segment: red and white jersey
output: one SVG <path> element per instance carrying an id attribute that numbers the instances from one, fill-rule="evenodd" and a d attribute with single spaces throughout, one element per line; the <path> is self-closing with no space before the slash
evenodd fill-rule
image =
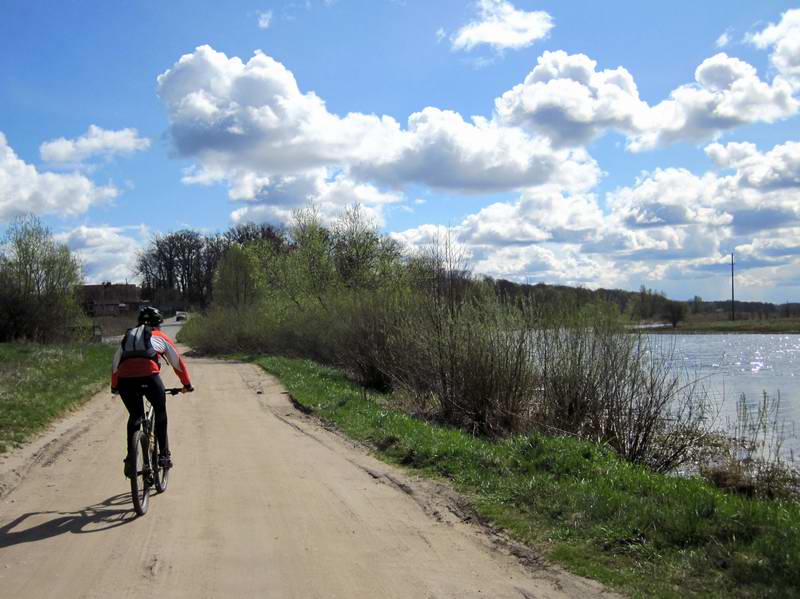
<path id="1" fill-rule="evenodd" d="M 151 376 L 160 372 L 160 365 L 158 361 L 142 357 L 129 358 L 121 362 L 123 352 L 121 344 L 115 354 L 112 367 L 112 389 L 117 387 L 119 378 L 130 378 Z M 165 333 L 158 329 L 152 329 L 150 343 L 159 356 L 163 356 L 171 366 L 183 385 L 190 385 L 189 375 L 184 361 L 178 352 L 173 341 Z"/>

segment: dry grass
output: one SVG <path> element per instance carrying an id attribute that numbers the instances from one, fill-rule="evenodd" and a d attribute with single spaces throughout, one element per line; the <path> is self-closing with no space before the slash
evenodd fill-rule
<path id="1" fill-rule="evenodd" d="M 792 465 L 785 461 L 782 450 L 785 433 L 784 423 L 779 416 L 780 394 L 772 396 L 764 392 L 760 400 L 753 404 L 742 394 L 737 403 L 737 415 L 726 442 L 720 446 L 719 455 L 708 465 L 701 467 L 701 474 L 720 488 L 749 496 L 757 496 L 771 498 L 797 498 L 800 494 L 800 472 Z"/>

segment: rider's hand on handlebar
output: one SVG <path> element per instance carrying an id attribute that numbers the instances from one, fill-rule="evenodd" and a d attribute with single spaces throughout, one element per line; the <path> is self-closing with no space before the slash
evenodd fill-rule
<path id="1" fill-rule="evenodd" d="M 119 395 L 119 390 L 117 388 L 113 388 L 112 386 L 111 391 L 112 395 Z"/>
<path id="2" fill-rule="evenodd" d="M 187 393 L 192 392 L 194 391 L 194 387 L 190 384 L 186 385 L 185 384 L 182 390 L 182 393 Z"/>

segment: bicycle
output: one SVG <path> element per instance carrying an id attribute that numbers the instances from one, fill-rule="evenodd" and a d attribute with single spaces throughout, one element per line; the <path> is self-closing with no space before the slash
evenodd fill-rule
<path id="1" fill-rule="evenodd" d="M 154 429 L 154 409 L 151 403 L 146 402 L 145 414 L 140 427 L 133 435 L 130 441 L 129 457 L 135 464 L 135 475 L 130 477 L 131 493 L 135 512 L 140 516 L 147 513 L 149 506 L 149 499 L 151 488 L 154 487 L 159 494 L 166 491 L 168 485 L 170 469 L 161 467 L 158 460 L 159 452 L 158 441 Z M 183 392 L 183 388 L 170 388 L 165 390 L 166 394 L 173 395 Z"/>

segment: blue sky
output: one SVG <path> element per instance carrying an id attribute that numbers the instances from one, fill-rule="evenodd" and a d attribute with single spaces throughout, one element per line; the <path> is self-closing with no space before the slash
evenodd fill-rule
<path id="1" fill-rule="evenodd" d="M 295 208 L 314 201 L 325 218 L 333 218 L 348 204 L 359 201 L 382 228 L 413 249 L 448 231 L 479 272 L 514 280 L 637 289 L 642 283 L 677 298 L 725 298 L 728 284 L 722 263 L 735 250 L 740 261 L 740 298 L 800 302 L 800 11 L 787 2 L 534 2 L 522 0 L 377 0 L 127 3 L 121 6 L 100 2 L 34 3 L 11 0 L 0 7 L 0 226 L 23 213 L 39 214 L 83 259 L 87 279 L 133 279 L 133 257 L 152 234 L 189 226 L 211 232 L 248 219 L 284 223 Z"/>

